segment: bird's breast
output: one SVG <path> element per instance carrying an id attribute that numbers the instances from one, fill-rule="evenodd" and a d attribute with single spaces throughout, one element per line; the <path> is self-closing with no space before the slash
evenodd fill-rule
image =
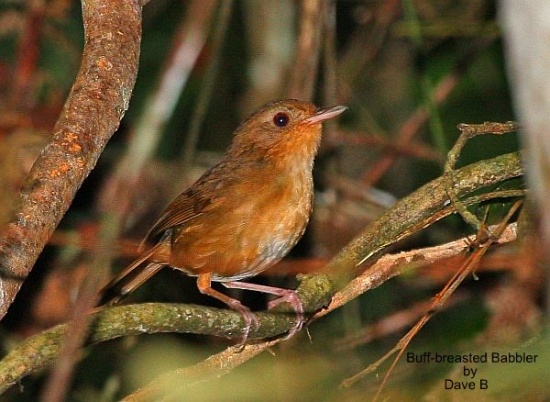
<path id="1" fill-rule="evenodd" d="M 241 182 L 224 191 L 195 219 L 186 226 L 174 230 L 172 237 L 172 245 L 170 265 L 193 275 L 210 272 L 215 281 L 232 281 L 255 275 L 267 269 L 284 257 L 303 235 L 311 213 L 313 188 L 311 175 L 300 172 L 296 175 L 275 176 L 265 180 L 255 180 L 251 182 Z"/>

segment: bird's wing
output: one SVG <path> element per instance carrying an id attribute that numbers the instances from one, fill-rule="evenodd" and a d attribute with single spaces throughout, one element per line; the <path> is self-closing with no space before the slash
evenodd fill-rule
<path id="1" fill-rule="evenodd" d="M 152 244 L 156 242 L 158 236 L 162 234 L 169 229 L 186 223 L 202 215 L 202 210 L 211 203 L 211 199 L 209 195 L 205 194 L 198 194 L 191 188 L 176 198 L 165 210 L 159 219 L 149 231 L 142 242 L 140 248 L 148 244 Z"/>
<path id="2" fill-rule="evenodd" d="M 222 187 L 230 186 L 234 180 L 226 174 L 217 171 L 223 169 L 223 164 L 219 164 L 206 173 L 188 189 L 177 197 L 165 210 L 159 219 L 148 232 L 141 244 L 141 248 L 156 243 L 159 237 L 168 230 L 174 227 L 184 225 L 202 215 L 204 210 L 215 201 L 215 196 Z"/>

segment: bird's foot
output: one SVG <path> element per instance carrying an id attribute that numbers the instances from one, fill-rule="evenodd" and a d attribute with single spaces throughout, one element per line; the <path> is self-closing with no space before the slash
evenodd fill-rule
<path id="1" fill-rule="evenodd" d="M 305 322 L 304 311 L 303 305 L 300 299 L 297 294 L 294 290 L 284 289 L 280 289 L 281 291 L 280 297 L 268 303 L 268 311 L 278 306 L 283 303 L 289 303 L 292 307 L 296 315 L 296 321 L 295 325 L 291 328 L 285 338 L 288 339 L 295 335 L 303 326 Z"/>

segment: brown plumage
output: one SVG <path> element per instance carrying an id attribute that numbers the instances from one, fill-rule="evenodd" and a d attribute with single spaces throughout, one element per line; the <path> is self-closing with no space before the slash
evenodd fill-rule
<path id="1" fill-rule="evenodd" d="M 254 319 L 251 311 L 237 300 L 211 288 L 211 281 L 221 282 L 226 287 L 254 290 L 279 296 L 268 307 L 287 301 L 292 304 L 298 317 L 297 324 L 290 334 L 295 333 L 303 324 L 303 308 L 294 291 L 237 281 L 259 274 L 273 265 L 286 255 L 302 236 L 312 210 L 313 184 L 312 175 L 313 161 L 318 149 L 322 130 L 322 121 L 336 117 L 347 108 L 340 106 L 318 110 L 312 103 L 289 99 L 270 102 L 256 111 L 240 125 L 224 158 L 170 204 L 142 242 L 143 253 L 102 290 L 102 304 L 114 303 L 134 290 L 166 265 L 197 277 L 197 285 L 200 291 L 217 299 L 242 314 L 246 322 L 244 337 L 245 341 Z"/>

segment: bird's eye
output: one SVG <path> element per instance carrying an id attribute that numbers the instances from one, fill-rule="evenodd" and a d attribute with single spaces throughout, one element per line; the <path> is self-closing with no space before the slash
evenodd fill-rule
<path id="1" fill-rule="evenodd" d="M 273 119 L 273 123 L 278 127 L 284 127 L 288 125 L 290 119 L 288 114 L 283 112 L 276 113 Z"/>

